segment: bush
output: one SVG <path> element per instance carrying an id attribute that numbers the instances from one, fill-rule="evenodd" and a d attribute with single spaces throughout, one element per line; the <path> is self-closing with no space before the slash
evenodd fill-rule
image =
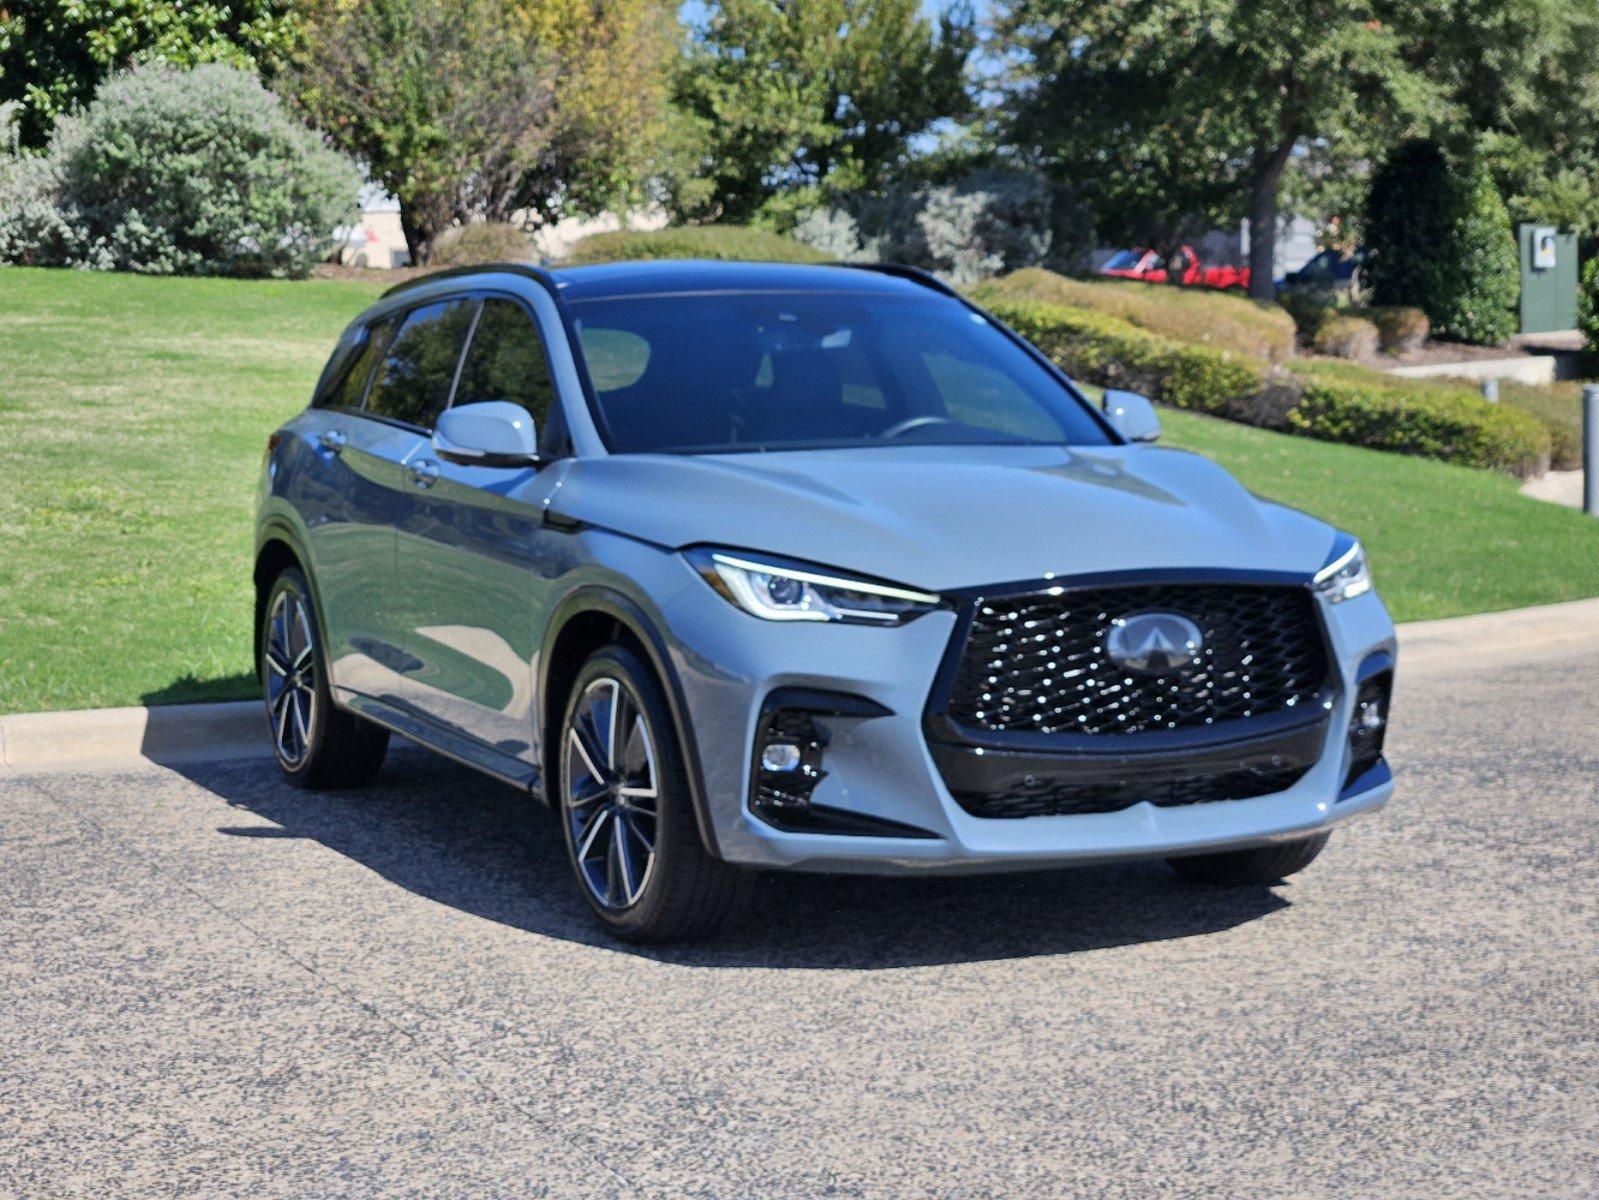
<path id="1" fill-rule="evenodd" d="M 1125 281 L 1081 280 L 1038 268 L 1022 269 L 976 288 L 973 294 L 982 300 L 1027 300 L 1091 310 L 1124 320 L 1142 329 L 1184 341 L 1272 360 L 1290 358 L 1294 352 L 1295 321 L 1282 307 L 1208 289 L 1187 289 Z"/>
<path id="2" fill-rule="evenodd" d="M 1578 298 L 1578 324 L 1585 338 L 1586 346 L 1590 354 L 1599 354 L 1599 256 L 1591 259 L 1583 268 Z"/>
<path id="3" fill-rule="evenodd" d="M 1377 330 L 1380 348 L 1386 353 L 1397 354 L 1417 350 L 1426 342 L 1430 332 L 1430 323 L 1425 312 L 1418 308 L 1409 306 L 1388 306 L 1359 309 L 1358 313 L 1373 323 Z"/>
<path id="4" fill-rule="evenodd" d="M 330 249 L 334 227 L 354 218 L 360 177 L 354 166 L 289 116 L 278 99 L 245 72 L 217 63 L 183 71 L 156 64 L 109 77 L 85 112 L 58 123 L 46 153 L 56 226 L 43 260 L 53 264 L 163 274 L 219 274 L 245 276 L 305 275 Z"/>
<path id="5" fill-rule="evenodd" d="M 1500 382 L 1500 403 L 1527 412 L 1544 424 L 1551 437 L 1551 468 L 1561 470 L 1579 469 L 1583 465 L 1582 448 L 1581 383 L 1568 382 L 1545 385 L 1534 385 L 1505 380 Z"/>
<path id="6" fill-rule="evenodd" d="M 439 267 L 505 262 L 536 262 L 539 256 L 531 240 L 522 228 L 511 223 L 483 221 L 451 228 L 439 235 L 432 244 L 428 261 L 430 266 Z"/>
<path id="7" fill-rule="evenodd" d="M 1287 415 L 1288 428 L 1319 439 L 1444 460 L 1463 465 L 1503 471 L 1524 478 L 1542 473 L 1549 466 L 1551 441 L 1547 429 L 1528 413 L 1489 403 L 1470 390 L 1421 389 L 1387 385 L 1375 372 L 1367 383 L 1309 381 L 1300 402 Z"/>
<path id="8" fill-rule="evenodd" d="M 620 231 L 594 234 L 580 240 L 571 250 L 566 261 L 573 264 L 661 259 L 705 259 L 729 261 L 759 261 L 809 263 L 825 261 L 827 256 L 790 238 L 766 230 L 740 226 L 712 226 L 672 227 L 657 231 Z"/>
<path id="9" fill-rule="evenodd" d="M 1434 332 L 1475 344 L 1497 344 L 1514 334 L 1519 293 L 1519 257 L 1506 209 L 1485 166 L 1475 161 L 1456 168 L 1432 143 L 1413 142 L 1401 147 L 1373 177 L 1368 204 L 1369 273 L 1377 304 L 1419 307 L 1430 317 Z"/>
<path id="10" fill-rule="evenodd" d="M 1528 476 L 1547 468 L 1551 449 L 1550 435 L 1537 418 L 1507 405 L 1491 405 L 1470 389 L 1397 379 L 1352 364 L 1309 361 L 1286 369 L 1271 367 L 1263 360 L 1165 338 L 1106 314 L 1035 301 L 1000 299 L 989 302 L 989 310 L 1039 347 L 1069 375 L 1091 385 L 1132 389 L 1162 402 L 1267 428 L 1282 428 L 1322 439 L 1429 457 Z"/>
<path id="11" fill-rule="evenodd" d="M 1315 326 L 1309 338 L 1309 345 L 1314 353 L 1358 361 L 1374 357 L 1379 341 L 1378 327 L 1371 321 L 1356 314 L 1330 311 Z"/>
<path id="12" fill-rule="evenodd" d="M 17 120 L 21 107 L 14 102 L 0 105 L 0 262 L 21 265 L 49 265 L 58 260 L 68 233 L 56 201 L 59 183 L 53 164 L 44 156 L 21 153 Z"/>
<path id="13" fill-rule="evenodd" d="M 1129 389 L 1174 406 L 1213 414 L 1237 417 L 1251 407 L 1246 403 L 1263 391 L 1267 381 L 1265 364 L 1224 351 L 1186 344 L 1142 330 L 1126 321 L 1105 314 L 1033 301 L 998 300 L 990 303 L 990 311 L 1044 351 L 1070 376 L 1098 386 Z"/>
<path id="14" fill-rule="evenodd" d="M 817 208 L 808 213 L 796 223 L 791 235 L 793 239 L 815 250 L 825 258 L 834 261 L 863 261 L 871 259 L 871 254 L 864 248 L 857 223 L 847 212 L 836 208 Z"/>
<path id="15" fill-rule="evenodd" d="M 960 284 L 973 283 L 1005 271 L 1038 264 L 1048 255 L 1052 239 L 1049 186 L 1040 176 L 1022 171 L 978 171 L 948 184 L 913 183 L 854 199 L 849 209 L 861 232 L 861 256 L 922 267 Z"/>

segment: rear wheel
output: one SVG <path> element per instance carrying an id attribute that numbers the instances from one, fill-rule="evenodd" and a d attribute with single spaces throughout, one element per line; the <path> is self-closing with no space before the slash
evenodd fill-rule
<path id="1" fill-rule="evenodd" d="M 664 941 L 701 935 L 724 925 L 742 911 L 750 887 L 747 874 L 710 856 L 700 838 L 680 749 L 660 685 L 645 665 L 628 649 L 614 645 L 594 654 L 577 674 L 561 724 L 556 791 L 568 856 L 581 891 L 597 916 L 618 936 L 633 941 Z"/>
<path id="2" fill-rule="evenodd" d="M 1248 849 L 1169 859 L 1169 863 L 1178 874 L 1198 881 L 1221 885 L 1264 885 L 1276 882 L 1307 867 L 1320 853 L 1329 840 L 1329 833 L 1322 833 L 1305 838 Z"/>
<path id="3" fill-rule="evenodd" d="M 386 730 L 334 706 L 328 687 L 325 657 L 319 642 L 309 584 L 298 568 L 287 568 L 274 581 L 264 606 L 260 670 L 270 734 L 279 767 L 290 782 L 308 788 L 354 787 L 371 781 L 381 767 L 390 737 Z"/>

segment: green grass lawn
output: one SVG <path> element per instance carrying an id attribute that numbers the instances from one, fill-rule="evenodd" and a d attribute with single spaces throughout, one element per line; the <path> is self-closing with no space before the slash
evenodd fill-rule
<path id="1" fill-rule="evenodd" d="M 0 712 L 252 696 L 249 575 L 253 494 L 266 435 L 303 404 L 339 329 L 378 293 L 366 283 L 176 280 L 0 268 L 0 670 Z M 1362 535 L 1372 550 L 1379 585 L 1398 619 L 1416 619 L 1599 595 L 1599 522 L 1518 496 L 1513 480 L 1498 475 L 1280 435 L 1167 410 L 1168 441 L 1211 454 L 1259 492 L 1324 516 Z"/>

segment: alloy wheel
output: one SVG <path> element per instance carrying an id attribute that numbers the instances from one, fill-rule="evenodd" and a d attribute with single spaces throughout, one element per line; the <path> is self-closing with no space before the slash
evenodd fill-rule
<path id="1" fill-rule="evenodd" d="M 303 764 L 309 752 L 311 734 L 317 709 L 316 663 L 310 614 L 303 599 L 291 590 L 284 590 L 276 597 L 269 616 L 263 656 L 267 709 L 276 752 L 285 767 L 293 771 Z"/>
<path id="2" fill-rule="evenodd" d="M 579 872 L 592 897 L 606 909 L 619 910 L 631 907 L 643 893 L 655 866 L 659 821 L 659 780 L 652 736 L 638 704 L 617 679 L 606 677 L 592 681 L 583 692 L 568 723 L 563 785 L 563 807 Z"/>

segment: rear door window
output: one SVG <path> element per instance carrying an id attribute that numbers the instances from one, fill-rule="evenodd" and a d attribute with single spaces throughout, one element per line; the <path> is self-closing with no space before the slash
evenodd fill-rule
<path id="1" fill-rule="evenodd" d="M 541 431 L 549 420 L 555 391 L 543 343 L 532 320 L 517 302 L 502 298 L 485 299 L 483 309 L 464 360 L 453 402 L 454 406 L 490 401 L 507 401 L 521 406 L 532 415 Z"/>
<path id="2" fill-rule="evenodd" d="M 459 360 L 478 304 L 474 299 L 460 298 L 424 305 L 407 314 L 390 343 L 378 369 L 366 402 L 367 413 L 429 430 L 448 403 Z"/>

